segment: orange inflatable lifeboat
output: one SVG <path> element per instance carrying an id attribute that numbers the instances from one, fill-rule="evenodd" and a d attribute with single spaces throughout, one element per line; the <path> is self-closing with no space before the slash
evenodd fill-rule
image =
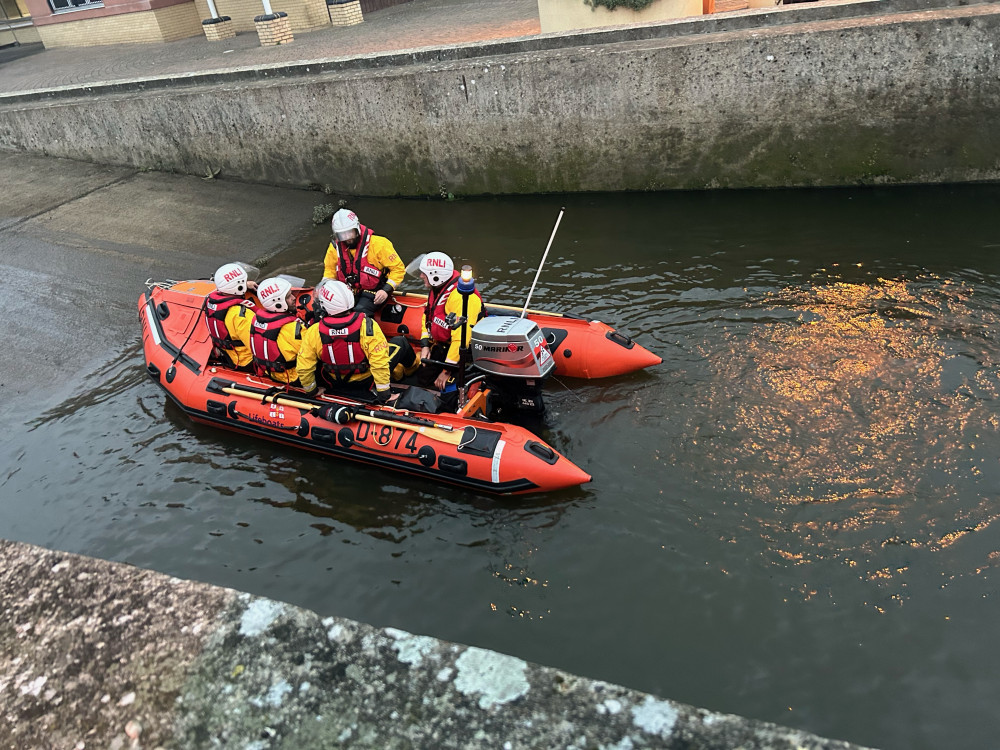
<path id="1" fill-rule="evenodd" d="M 205 296 L 215 288 L 211 281 L 150 283 L 138 303 L 147 373 L 194 421 L 326 454 L 486 492 L 516 494 L 551 491 L 581 485 L 592 477 L 522 426 L 485 419 L 488 388 L 483 382 L 474 385 L 471 396 L 457 414 L 412 412 L 368 404 L 349 398 L 327 395 L 312 398 L 295 389 L 277 388 L 272 380 L 237 371 L 211 361 L 213 349 L 203 311 Z M 398 323 L 385 325 L 387 336 L 399 333 L 404 325 L 418 337 L 420 321 L 409 323 L 416 309 L 399 304 L 404 313 Z M 548 353 L 539 345 L 531 356 L 544 363 Z M 623 343 L 612 345 L 630 351 Z"/>

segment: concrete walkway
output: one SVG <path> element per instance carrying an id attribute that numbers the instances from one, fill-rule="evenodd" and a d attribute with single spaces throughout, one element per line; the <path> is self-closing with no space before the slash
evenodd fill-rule
<path id="1" fill-rule="evenodd" d="M 201 35 L 169 43 L 117 45 L 46 50 L 6 62 L 0 57 L 0 93 L 24 92 L 57 87 L 204 71 L 229 70 L 279 63 L 306 61 L 535 35 L 540 32 L 536 0 L 415 0 L 370 14 L 362 24 L 349 27 L 332 27 L 296 33 L 294 43 L 263 49 L 255 32 L 244 32 L 231 39 L 211 43 Z"/>

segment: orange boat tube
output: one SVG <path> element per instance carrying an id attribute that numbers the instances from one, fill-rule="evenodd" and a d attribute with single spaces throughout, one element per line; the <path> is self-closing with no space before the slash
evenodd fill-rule
<path id="1" fill-rule="evenodd" d="M 626 374 L 661 363 L 662 359 L 613 328 L 599 321 L 591 321 L 572 315 L 528 310 L 526 317 L 536 322 L 544 335 L 555 360 L 557 374 L 567 377 L 594 379 Z M 397 293 L 394 304 L 383 307 L 378 316 L 378 321 L 386 336 L 403 335 L 414 341 L 419 339 L 426 296 Z M 520 315 L 520 309 L 502 305 L 486 304 L 489 314 L 506 315 Z"/>
<path id="2" fill-rule="evenodd" d="M 490 493 L 515 494 L 552 491 L 576 486 L 591 480 L 589 475 L 525 428 L 516 425 L 472 419 L 453 414 L 424 414 L 365 404 L 352 399 L 329 395 L 312 398 L 295 389 L 278 389 L 273 381 L 210 363 L 212 346 L 203 312 L 204 297 L 214 286 L 209 282 L 198 281 L 153 286 L 138 299 L 146 371 L 193 421 L 342 458 Z"/>

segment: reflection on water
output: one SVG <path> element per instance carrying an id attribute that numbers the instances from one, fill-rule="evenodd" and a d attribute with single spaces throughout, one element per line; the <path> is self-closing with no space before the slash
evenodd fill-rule
<path id="1" fill-rule="evenodd" d="M 746 532 L 760 534 L 780 567 L 832 560 L 858 569 L 858 575 L 886 587 L 910 568 L 882 565 L 883 547 L 897 545 L 932 553 L 954 544 L 968 534 L 987 531 L 1000 514 L 994 498 L 996 467 L 997 414 L 998 375 L 996 340 L 998 317 L 995 295 L 976 295 L 972 283 L 924 274 L 910 280 L 878 278 L 863 282 L 834 281 L 764 293 L 734 311 L 746 323 L 727 322 L 719 334 L 699 347 L 712 372 L 706 395 L 711 411 L 697 415 L 687 424 L 700 459 L 718 465 L 718 486 L 734 497 L 772 505 L 775 513 L 746 518 L 741 525 Z M 994 566 L 999 555 L 992 551 L 974 573 Z M 900 606 L 909 595 L 891 594 L 892 603 Z"/>
<path id="2" fill-rule="evenodd" d="M 490 498 L 195 425 L 146 377 L 133 339 L 54 408 L 0 439 L 0 525 L 5 536 L 132 563 L 292 602 L 317 610 L 485 647 L 693 703 L 885 748 L 984 747 L 1000 730 L 993 708 L 1000 697 L 1000 657 L 985 639 L 1000 615 L 994 583 L 1000 554 L 997 531 L 1000 269 L 992 213 L 1000 187 L 966 189 L 525 197 L 453 202 L 362 200 L 352 204 L 364 222 L 390 238 L 405 259 L 435 248 L 473 266 L 488 301 L 521 305 L 561 204 L 568 208 L 531 306 L 587 314 L 621 328 L 664 357 L 663 366 L 601 382 L 552 381 L 541 436 L 594 476 L 592 484 L 553 496 Z M 328 231 L 321 226 L 263 270 L 318 280 Z"/>
<path id="3" fill-rule="evenodd" d="M 948 475 L 955 473 L 967 445 L 962 438 L 969 433 L 996 429 L 996 417 L 983 407 L 983 400 L 996 397 L 996 372 L 992 361 L 976 362 L 959 388 L 942 387 L 946 342 L 941 339 L 933 320 L 947 304 L 953 324 L 968 298 L 968 289 L 928 279 L 919 284 L 882 280 L 870 285 L 839 283 L 797 292 L 768 295 L 757 304 L 766 310 L 796 315 L 795 321 L 755 326 L 746 332 L 727 331 L 725 338 L 739 353 L 732 357 L 713 350 L 711 360 L 720 383 L 739 383 L 743 399 L 721 431 L 739 434 L 740 466 L 737 476 L 740 491 L 786 503 L 823 502 L 862 497 L 897 498 L 916 492 L 928 466 L 915 466 L 910 459 L 930 445 L 929 466 Z M 967 352 L 951 356 L 971 357 Z"/>

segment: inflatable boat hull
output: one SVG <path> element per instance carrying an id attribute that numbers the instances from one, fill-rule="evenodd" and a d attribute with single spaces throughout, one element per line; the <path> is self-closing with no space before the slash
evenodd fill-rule
<path id="1" fill-rule="evenodd" d="M 590 476 L 526 429 L 519 426 L 447 414 L 418 414 L 370 405 L 335 396 L 308 397 L 297 391 L 278 390 L 272 381 L 209 363 L 212 347 L 202 309 L 207 290 L 204 282 L 183 282 L 170 288 L 154 285 L 138 300 L 147 372 L 193 421 L 331 456 L 490 493 L 517 494 L 560 490 L 590 481 Z"/>

